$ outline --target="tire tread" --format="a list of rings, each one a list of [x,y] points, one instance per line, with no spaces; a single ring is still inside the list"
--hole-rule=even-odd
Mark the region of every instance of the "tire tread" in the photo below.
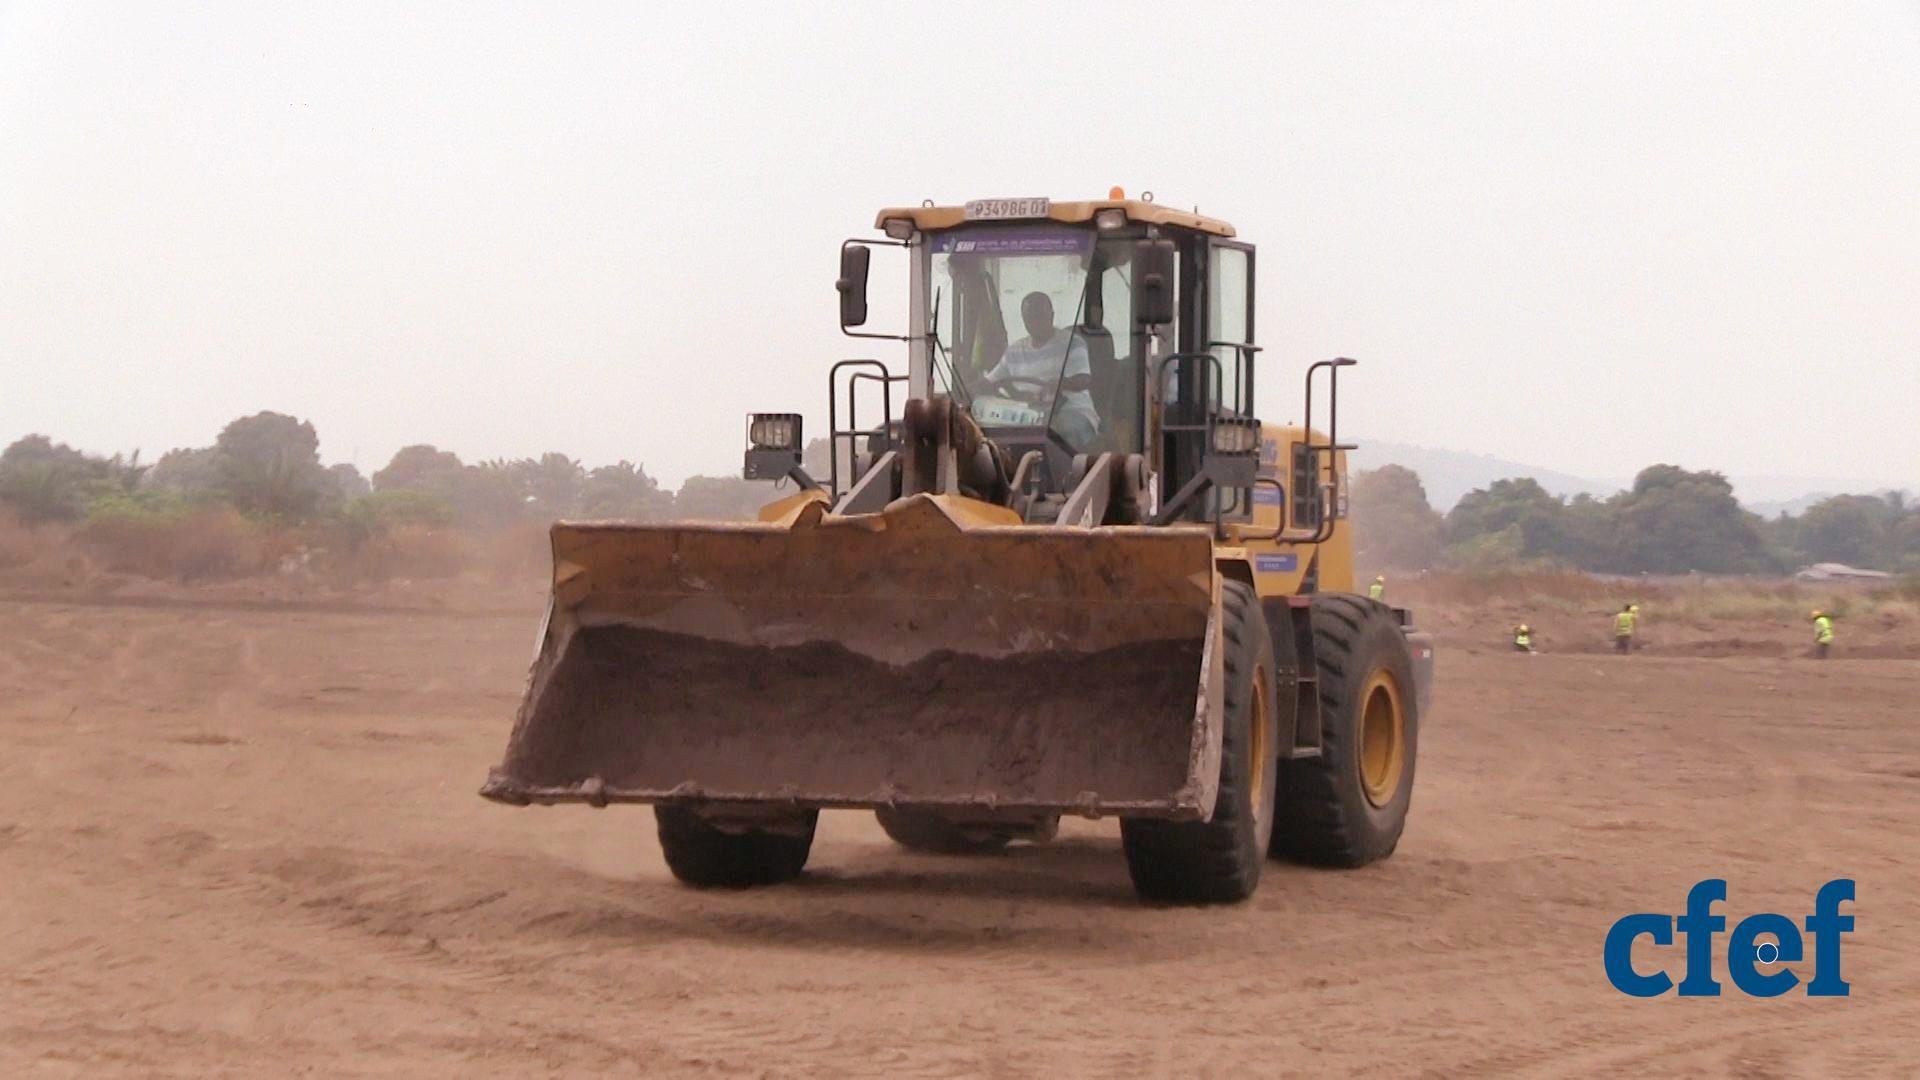
[[[1152,819],[1122,819],[1122,840],[1136,891],[1150,900],[1181,903],[1221,903],[1246,899],[1257,886],[1263,860],[1258,843],[1248,844],[1247,830],[1258,830],[1258,820],[1247,820],[1241,808],[1245,779],[1227,766],[1229,754],[1245,753],[1244,743],[1250,738],[1236,719],[1245,711],[1262,655],[1266,656],[1271,679],[1271,645],[1256,594],[1242,582],[1223,582],[1223,637],[1225,641],[1223,713],[1229,718],[1223,739],[1221,783],[1213,819],[1202,822],[1177,822]]]
[[[1319,594],[1313,599],[1312,618],[1322,726],[1321,755],[1282,762],[1272,854],[1297,861],[1332,867],[1359,867],[1391,854],[1403,829],[1410,793],[1377,813],[1368,809],[1352,756],[1358,725],[1353,716],[1360,679],[1380,662],[1399,665],[1407,715],[1406,786],[1410,789],[1417,758],[1418,715],[1412,692],[1410,658],[1390,609],[1377,601],[1349,594]],[[1400,653],[1376,659],[1373,655],[1396,646]]]
[[[739,889],[780,883],[798,877],[807,861],[819,812],[806,810],[804,835],[757,831],[734,833],[718,829],[690,808],[665,805],[654,806],[660,846],[670,870],[680,880],[693,886]]]

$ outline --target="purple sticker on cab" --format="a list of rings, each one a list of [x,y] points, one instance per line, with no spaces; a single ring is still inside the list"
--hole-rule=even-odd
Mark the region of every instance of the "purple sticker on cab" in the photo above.
[[[1085,231],[1052,229],[1014,229],[994,228],[936,235],[933,244],[933,252],[944,254],[1009,255],[1046,254],[1083,254],[1092,248],[1093,236]]]
[[[1286,554],[1261,554],[1255,556],[1254,567],[1257,572],[1292,572],[1298,569],[1298,554],[1288,553]]]

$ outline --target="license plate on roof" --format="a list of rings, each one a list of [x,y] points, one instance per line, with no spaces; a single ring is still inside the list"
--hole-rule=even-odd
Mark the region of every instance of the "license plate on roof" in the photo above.
[[[964,206],[964,219],[969,220],[996,220],[1038,218],[1049,216],[1050,202],[1048,198],[1013,198],[1009,199],[985,199],[968,201]]]

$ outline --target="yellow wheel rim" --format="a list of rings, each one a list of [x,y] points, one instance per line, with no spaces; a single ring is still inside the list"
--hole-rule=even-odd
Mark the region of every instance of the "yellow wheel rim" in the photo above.
[[[1376,807],[1382,807],[1391,801],[1400,785],[1406,758],[1406,720],[1401,689],[1390,670],[1382,668],[1373,672],[1365,683],[1360,697],[1358,765],[1362,787],[1369,802]]]
[[[1248,787],[1251,807],[1256,821],[1265,815],[1265,763],[1272,750],[1268,745],[1268,705],[1266,686],[1267,672],[1257,668],[1254,674],[1249,716],[1250,777]]]

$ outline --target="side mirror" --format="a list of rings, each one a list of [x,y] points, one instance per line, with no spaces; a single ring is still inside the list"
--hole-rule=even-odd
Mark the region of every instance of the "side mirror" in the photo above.
[[[872,249],[852,241],[842,245],[839,275],[836,285],[839,295],[840,321],[842,328],[863,326],[868,319],[867,286]]]
[[[1142,326],[1160,326],[1175,321],[1175,305],[1176,247],[1170,239],[1142,239],[1136,243],[1133,256],[1132,305],[1136,323]]]

